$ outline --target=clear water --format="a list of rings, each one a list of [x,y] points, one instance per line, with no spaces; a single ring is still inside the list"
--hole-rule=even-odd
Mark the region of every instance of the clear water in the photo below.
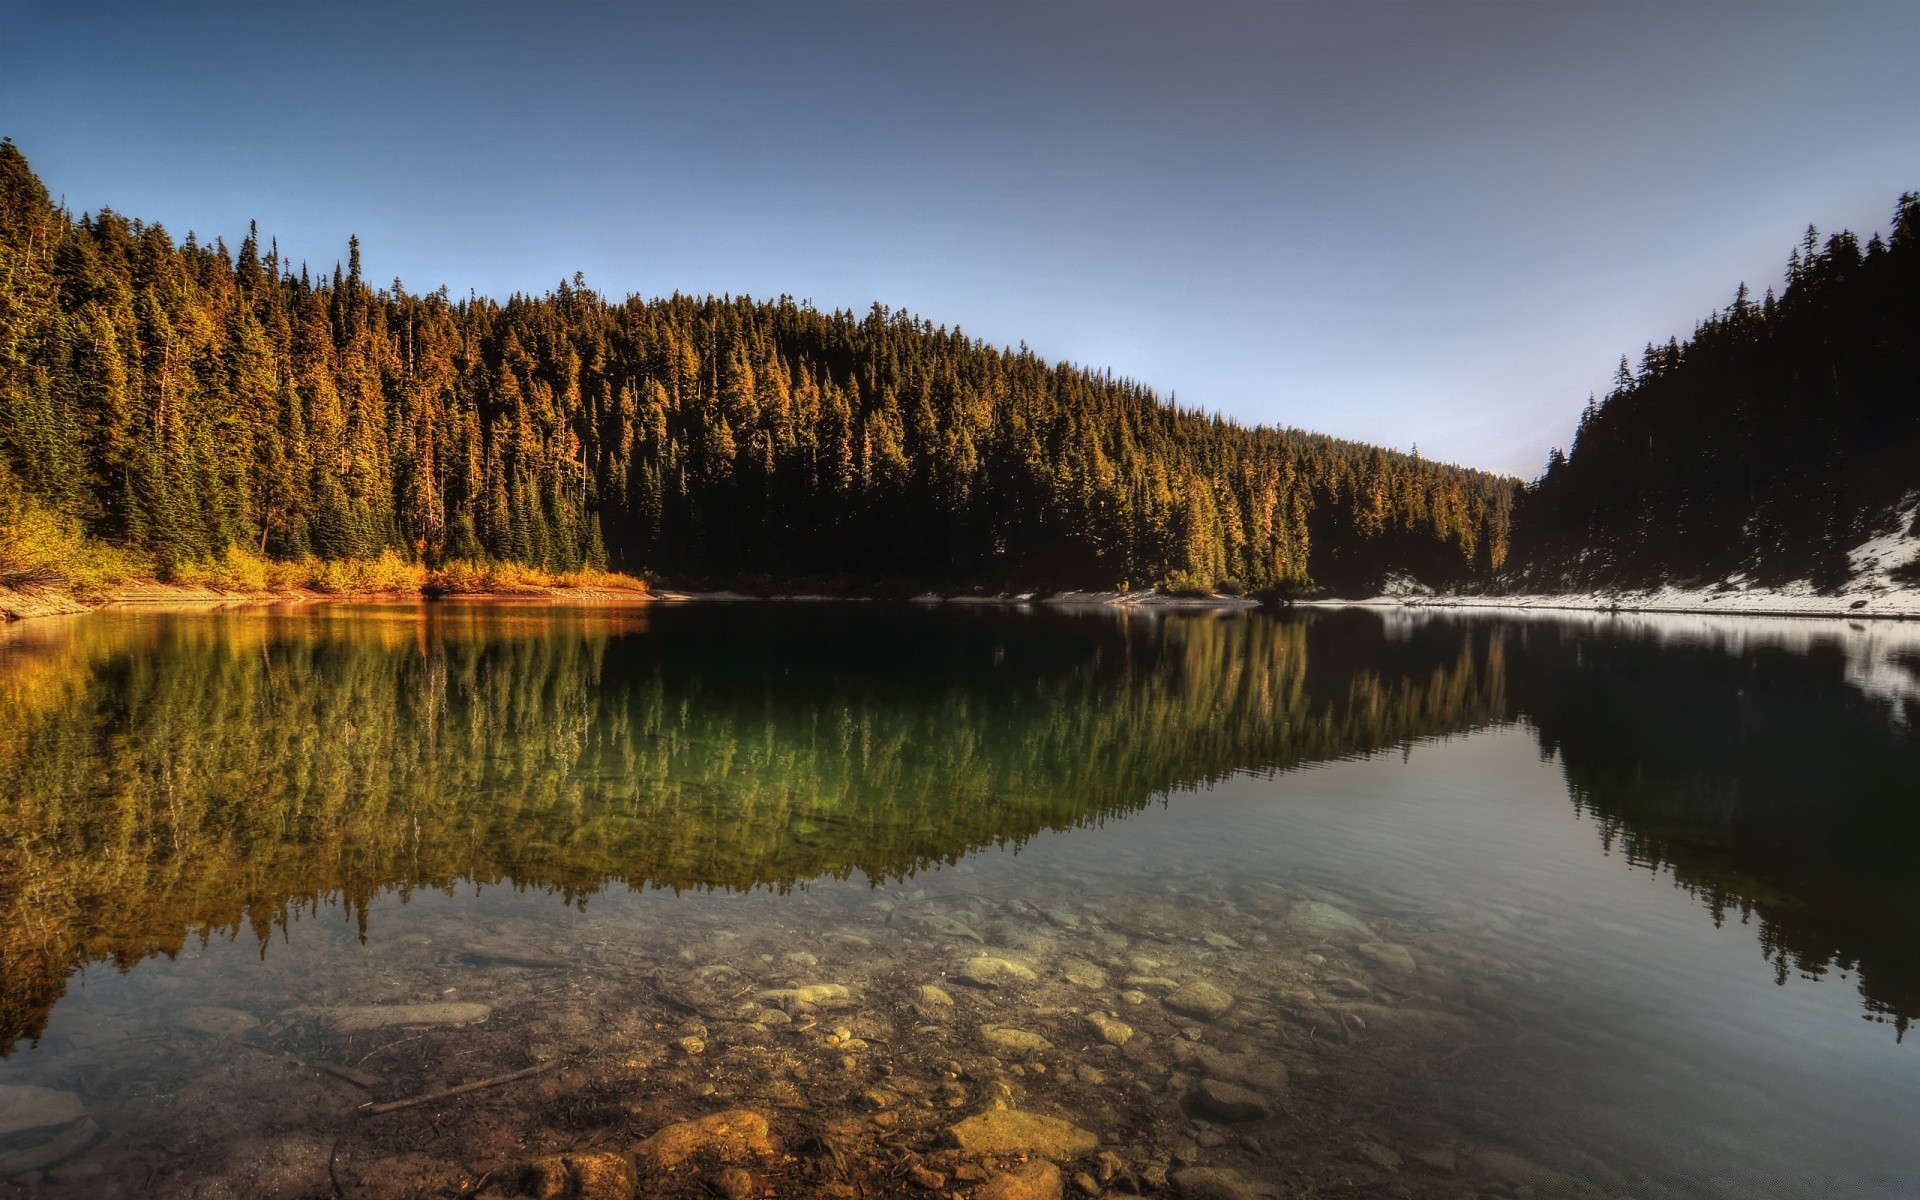
[[[640,1154],[642,1195],[871,1196],[976,1191],[1025,1156],[954,1145],[954,1124],[1000,1107],[1063,1118],[1099,1139],[1097,1150],[1054,1152],[1067,1177],[1113,1194],[1174,1192],[1190,1167],[1226,1170],[1251,1194],[1762,1196],[1920,1194],[1920,1050],[1905,1037],[1920,985],[1920,629],[1848,623],[1329,612],[1234,616],[834,605],[656,606],[632,610],[444,604],[97,614],[0,630],[0,1176],[19,1194],[256,1196],[515,1195],[538,1184],[523,1168],[546,1154],[627,1153],[668,1123],[743,1108],[766,1117],[776,1151],[741,1156],[710,1149],[673,1168]],[[544,1073],[380,1116],[361,1109],[533,1066]],[[1214,1016],[1180,1000],[1198,980],[1232,997]],[[1117,1046],[1088,1017],[1134,1030]],[[842,987],[812,1004],[791,988]]]

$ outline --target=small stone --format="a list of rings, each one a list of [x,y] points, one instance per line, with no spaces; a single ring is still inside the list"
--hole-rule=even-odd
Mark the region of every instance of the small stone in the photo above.
[[[1230,949],[1237,950],[1243,948],[1241,944],[1231,937],[1217,932],[1207,932],[1202,939],[1210,946],[1221,949]]]
[[[1396,944],[1376,943],[1362,943],[1355,947],[1355,952],[1362,958],[1380,968],[1399,974],[1414,974],[1417,970],[1417,964],[1406,947]]]
[[[1017,1172],[994,1177],[975,1192],[976,1200],[1061,1200],[1064,1192],[1062,1173],[1055,1164],[1044,1159],[1036,1159]]]
[[[623,1154],[601,1152],[547,1156],[529,1163],[523,1175],[522,1188],[536,1200],[630,1200],[639,1185],[633,1161]]]
[[[1034,982],[1038,977],[1034,971],[1021,964],[1007,959],[982,955],[966,960],[955,972],[957,978],[972,985],[985,988],[996,988],[1009,981]]]
[[[954,1144],[963,1151],[974,1154],[1034,1154],[1054,1159],[1072,1159],[1091,1152],[1098,1147],[1098,1138],[1090,1132],[1061,1119],[1034,1113],[1008,1109],[985,1112],[961,1121],[949,1131]]]
[[[753,1200],[758,1191],[753,1175],[744,1169],[736,1167],[722,1169],[714,1178],[713,1185],[724,1200]]]
[[[1053,1049],[1052,1044],[1043,1036],[1015,1028],[995,1025],[984,1025],[980,1030],[982,1037],[991,1044],[1003,1050],[1023,1054],[1037,1054]]]
[[[1076,986],[1090,990],[1102,990],[1108,985],[1109,979],[1107,972],[1095,965],[1081,960],[1073,960],[1063,966],[1062,973],[1066,980]]]
[[[1264,1098],[1252,1090],[1220,1079],[1210,1078],[1201,1081],[1189,1096],[1193,1105],[1209,1115],[1222,1120],[1239,1121],[1262,1119],[1270,1115],[1271,1107]]]
[[[1376,1142],[1367,1141],[1357,1144],[1355,1151],[1359,1156],[1379,1168],[1390,1173],[1399,1172],[1403,1162],[1400,1155],[1391,1149]]]
[[[920,1164],[915,1164],[908,1170],[909,1177],[917,1186],[930,1190],[938,1190],[944,1187],[948,1177],[940,1172],[932,1170]]]
[[[1127,1173],[1126,1162],[1112,1151],[1103,1151],[1098,1157],[1098,1179],[1103,1184],[1107,1184]]]
[[[1231,1170],[1216,1168],[1191,1167],[1172,1173],[1170,1178],[1177,1195],[1192,1200],[1258,1200],[1275,1195],[1273,1190]]]
[[[1073,1186],[1084,1195],[1090,1197],[1096,1197],[1100,1195],[1103,1189],[1099,1182],[1088,1173],[1082,1172],[1073,1176]]]
[[[691,1056],[703,1054],[707,1045],[702,1038],[695,1036],[687,1036],[678,1040],[676,1044],[683,1052]]]
[[[777,1153],[765,1117],[751,1110],[735,1109],[692,1120],[679,1122],[663,1127],[636,1147],[636,1156],[656,1169],[672,1169],[700,1152],[711,1152],[724,1163],[736,1163],[752,1158],[769,1159]]]
[[[918,997],[920,1004],[938,1007],[952,1007],[954,1003],[953,997],[942,988],[932,985],[923,985],[919,988]]]
[[[1190,983],[1179,988],[1164,998],[1163,1003],[1170,1009],[1180,1014],[1211,1022],[1225,1013],[1234,1002],[1234,998],[1223,990],[1204,980]]]
[[[1134,1035],[1133,1027],[1119,1020],[1111,1014],[1102,1012],[1092,1012],[1087,1015],[1086,1020],[1105,1043],[1117,1046],[1126,1044]]]
[[[1444,1148],[1426,1150],[1413,1152],[1410,1156],[1413,1160],[1441,1174],[1451,1175],[1457,1173],[1457,1160],[1454,1151]]]
[[[1202,1129],[1196,1135],[1195,1140],[1200,1147],[1207,1149],[1216,1149],[1227,1144],[1228,1138],[1217,1129],[1207,1127]]]
[[[1135,989],[1130,989],[1120,993],[1120,998],[1130,1004],[1137,1005],[1144,1004],[1149,998],[1145,992]]]

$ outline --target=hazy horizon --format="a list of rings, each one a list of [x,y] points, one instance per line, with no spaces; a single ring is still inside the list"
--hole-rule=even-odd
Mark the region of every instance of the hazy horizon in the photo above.
[[[1910,63],[1920,60],[1920,8],[1887,4],[1808,6],[734,6],[668,10],[566,7],[179,6],[98,10],[18,3],[5,9],[17,64],[0,83],[0,126],[74,212],[107,208],[235,247],[253,218],[291,261],[329,272],[357,233],[370,282],[493,296],[543,292],[578,271],[603,294],[789,294],[828,310],[882,303],[989,341],[1133,378],[1182,403],[1250,423],[1302,427],[1531,478],[1624,353],[1688,332],[1743,281],[1763,292],[1805,226],[1883,231],[1896,196],[1920,185],[1920,124],[1910,120]]]

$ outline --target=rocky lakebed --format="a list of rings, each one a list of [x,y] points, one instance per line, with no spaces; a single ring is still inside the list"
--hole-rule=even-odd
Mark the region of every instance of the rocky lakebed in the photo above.
[[[48,1034],[29,1062],[0,1063],[0,1194],[18,1196],[695,1198],[924,1196],[1003,1200],[1140,1195],[1235,1200],[1304,1195],[1503,1196],[1616,1194],[1623,1177],[1572,1142],[1528,1140],[1483,1049],[1512,1030],[1522,967],[1489,959],[1468,939],[1404,930],[1317,889],[1168,881],[1132,893],[1059,877],[1014,899],[974,886],[967,863],[887,888],[837,884],[787,893],[632,894],[625,917],[539,923],[415,897],[406,932],[281,959],[283,974],[264,981],[248,946],[218,941],[142,968],[151,998],[133,1006],[106,994]]]

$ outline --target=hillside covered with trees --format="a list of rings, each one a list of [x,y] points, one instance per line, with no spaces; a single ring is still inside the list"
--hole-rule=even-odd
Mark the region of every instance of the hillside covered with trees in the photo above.
[[[1442,584],[1483,577],[1503,566],[1515,480],[1304,432],[1249,427],[1171,405],[1140,384],[987,344],[889,309],[826,313],[788,298],[604,298],[575,277],[544,296],[459,300],[369,284],[355,240],[345,265],[317,279],[251,230],[234,250],[105,211],[77,217],[57,207],[11,142],[0,148],[0,519],[110,547],[164,577],[191,575],[224,558],[517,562],[555,570],[606,565],[691,582],[870,587],[979,584],[1028,587],[1365,587],[1396,569]]]
[[[1587,407],[1568,455],[1552,454],[1544,475],[1527,488],[1517,508],[1512,586],[1542,592],[1702,583],[1735,577],[1764,588],[1804,580],[1829,590],[1844,584],[1855,569],[1847,552],[1867,540],[1907,527],[1920,536],[1911,496],[1920,486],[1920,196],[1909,192],[1898,200],[1889,236],[1861,241],[1845,230],[1822,239],[1811,225],[1789,257],[1784,290],[1755,299],[1742,283],[1730,306],[1698,325],[1689,341],[1647,346],[1637,369],[1623,357],[1612,392]],[[1909,564],[1893,571],[1894,583],[1920,583]]]

